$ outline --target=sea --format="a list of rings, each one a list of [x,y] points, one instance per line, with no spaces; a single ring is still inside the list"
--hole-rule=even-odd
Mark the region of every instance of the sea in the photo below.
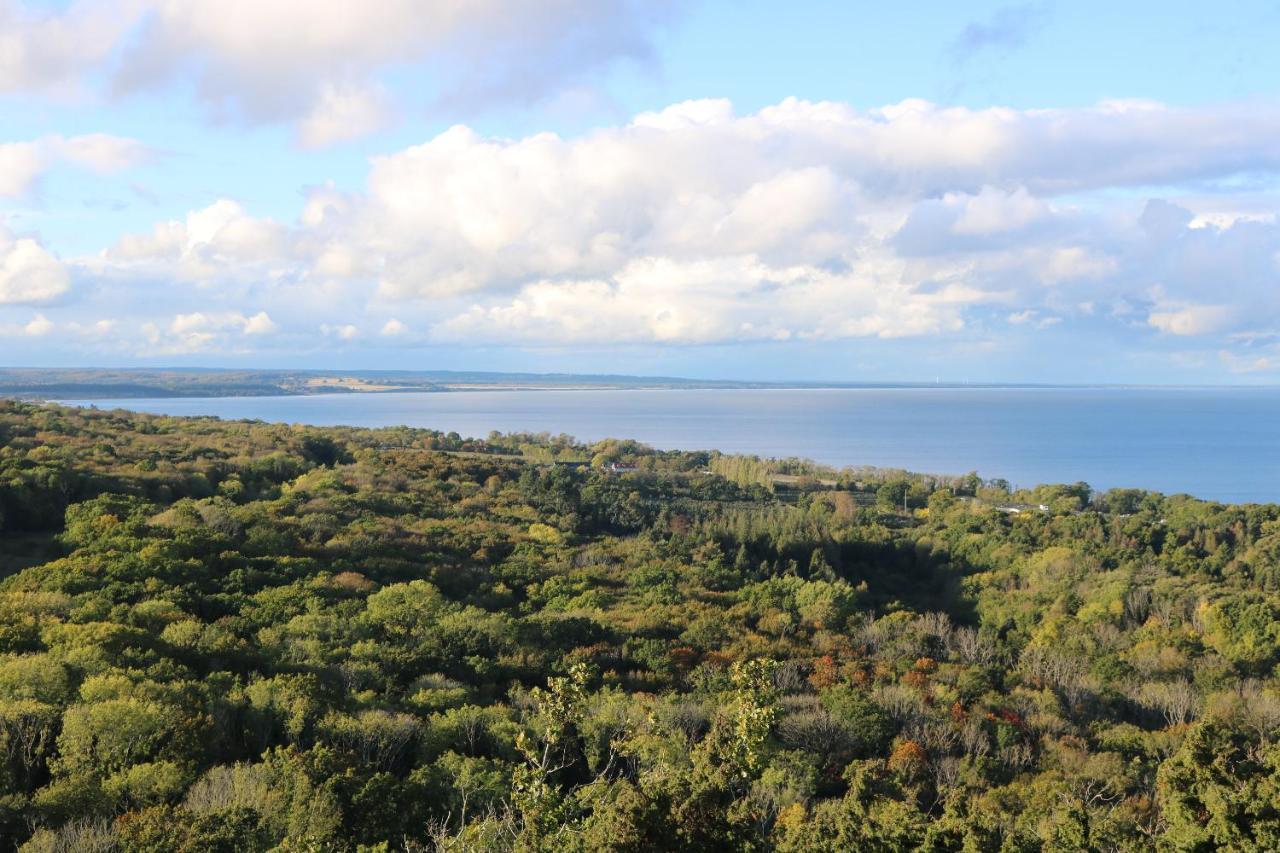
[[[774,457],[804,457],[833,467],[871,466],[937,474],[977,473],[985,478],[1002,478],[1017,486],[1085,481],[1097,490],[1132,487],[1226,502],[1280,502],[1280,388],[1067,388],[915,387],[911,388],[602,390],[479,390],[417,393],[360,393],[305,396],[65,400],[66,404],[162,413],[320,425],[381,426],[408,425],[481,438],[496,430],[567,434],[588,442],[610,437],[635,439],[660,449],[709,450]]]

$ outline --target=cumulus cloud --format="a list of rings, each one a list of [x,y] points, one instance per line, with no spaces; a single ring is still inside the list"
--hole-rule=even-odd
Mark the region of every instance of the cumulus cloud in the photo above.
[[[42,337],[50,333],[55,325],[42,314],[36,314],[30,321],[23,326],[23,333],[28,336],[35,337]]]
[[[567,140],[547,133],[520,140],[485,139],[459,126],[428,142],[376,160],[357,215],[386,264],[381,284],[385,295],[446,295],[538,277],[609,272],[637,255],[701,256],[747,251],[791,262],[821,260],[846,252],[878,213],[907,210],[950,236],[928,233],[920,243],[936,254],[952,244],[973,247],[1038,227],[1073,229],[1069,210],[1055,217],[1048,198],[1092,188],[1107,177],[1113,187],[1165,183],[1246,169],[1280,167],[1280,147],[1269,134],[1280,129],[1280,112],[1254,113],[1255,133],[1237,136],[1236,113],[1146,108],[1139,115],[1109,106],[1075,111],[962,110],[913,102],[863,114],[841,105],[790,101],[738,118],[724,102],[698,102],[639,117],[629,125]],[[1190,124],[1214,135],[1214,144],[1181,131]],[[898,245],[909,250],[907,228]]]
[[[328,338],[348,341],[351,311],[398,317],[381,328],[385,338],[419,329],[427,340],[545,343],[581,342],[690,343],[957,334],[991,321],[1032,329],[1086,320],[1128,335],[1221,336],[1253,323],[1279,323],[1280,224],[1259,216],[1217,223],[1200,217],[1193,202],[1130,200],[1193,184],[1198,192],[1239,175],[1280,172],[1280,108],[1224,106],[1182,108],[1127,103],[1068,110],[951,109],[913,101],[869,111],[791,99],[741,116],[725,100],[687,102],[571,138],[545,133],[518,139],[488,138],[460,125],[414,146],[373,158],[363,189],[311,188],[296,223],[278,224],[226,199],[122,240],[100,261],[105,270],[203,282],[236,281],[289,289],[270,308],[293,313],[323,301],[345,312],[298,320]]]
[[[0,337],[13,338],[39,338],[46,339],[55,335],[60,341],[73,337],[83,341],[105,340],[118,326],[117,321],[112,319],[101,319],[96,321],[62,320],[55,322],[42,313],[37,313],[25,322],[0,324]]]
[[[279,326],[272,320],[266,312],[258,312],[258,313],[246,319],[243,328],[243,333],[247,335],[267,335],[272,334],[279,330]]]
[[[105,254],[108,263],[120,266],[164,271],[184,280],[203,280],[230,269],[246,275],[258,274],[260,264],[285,261],[287,243],[285,229],[270,219],[251,217],[238,202],[228,199],[220,199],[206,207],[189,212],[184,220],[173,220],[157,223],[150,234],[125,235]]]
[[[0,304],[37,304],[51,301],[67,293],[70,288],[70,275],[66,266],[35,239],[28,237],[15,237],[0,225]]]
[[[855,270],[837,273],[810,266],[771,267],[750,256],[705,261],[682,261],[648,258],[632,261],[609,280],[537,282],[524,287],[507,301],[473,306],[466,312],[437,324],[433,331],[443,340],[500,340],[542,344],[573,343],[700,343],[804,339],[821,340],[870,336],[887,338],[952,331],[960,327],[963,306],[1003,299],[1003,295],[952,284],[927,292],[903,283],[901,264],[890,258],[869,258]]]
[[[166,325],[154,322],[143,323],[142,331],[148,354],[171,354],[190,353],[223,349],[239,349],[244,347],[243,338],[274,333],[278,328],[264,311],[248,317],[239,312],[197,311],[175,315]]]
[[[104,318],[94,321],[71,321],[65,324],[64,328],[69,332],[83,339],[97,341],[108,339],[117,329],[120,324],[117,320],[109,318]]]
[[[111,174],[137,165],[152,157],[152,152],[147,146],[133,139],[100,133],[70,137],[51,135],[33,141],[0,143],[0,197],[17,197],[27,194],[42,174],[55,165],[64,162],[101,174]]]

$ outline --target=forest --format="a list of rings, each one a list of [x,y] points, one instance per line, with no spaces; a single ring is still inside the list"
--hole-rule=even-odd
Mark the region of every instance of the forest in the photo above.
[[[1000,481],[868,469],[828,470],[802,461],[655,450],[623,439],[584,445],[566,436],[494,434],[479,440],[420,429],[346,429],[178,418],[0,400],[0,850],[63,851],[797,851],[1280,850],[1280,505],[1228,505],[1134,490],[1092,491],[1084,482],[1017,491]]]

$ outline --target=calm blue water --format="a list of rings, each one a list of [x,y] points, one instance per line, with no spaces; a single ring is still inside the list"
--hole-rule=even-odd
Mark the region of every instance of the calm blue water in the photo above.
[[[984,477],[1002,477],[1018,485],[1085,480],[1096,488],[1137,487],[1225,501],[1280,501],[1280,389],[924,389],[744,390],[495,391],[282,397],[67,401],[72,404],[183,415],[208,415],[323,425],[385,426],[402,424],[483,437],[492,430],[566,433],[588,441],[609,437],[633,438],[663,449],[715,449],[772,456],[802,456],[835,466],[869,465],[951,475],[976,470]]]

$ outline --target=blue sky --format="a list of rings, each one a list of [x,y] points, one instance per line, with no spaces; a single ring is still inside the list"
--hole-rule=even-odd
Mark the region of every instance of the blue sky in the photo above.
[[[771,379],[1223,383],[1274,384],[1280,377],[1280,51],[1280,7],[1268,2],[796,3],[604,0],[289,2],[282,0],[109,0],[75,3],[0,1],[0,363],[15,365],[202,365],[626,372]]]

